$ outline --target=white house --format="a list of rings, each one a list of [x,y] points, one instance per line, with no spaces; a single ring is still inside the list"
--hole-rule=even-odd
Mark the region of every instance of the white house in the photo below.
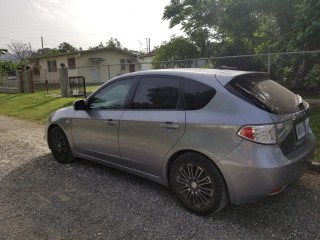
[[[115,48],[110,48],[103,48],[56,55],[54,56],[41,56],[29,59],[32,70],[33,68],[34,81],[45,82],[45,81],[52,82],[59,82],[59,76],[58,69],[64,66],[68,69],[68,77],[79,76],[84,76],[87,83],[106,81],[114,77],[122,74],[141,70],[139,62],[136,60],[136,56],[130,52]]]

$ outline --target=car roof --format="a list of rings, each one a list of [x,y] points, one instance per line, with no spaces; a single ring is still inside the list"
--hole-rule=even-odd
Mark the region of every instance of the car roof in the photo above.
[[[257,72],[241,71],[237,70],[221,69],[215,69],[193,68],[176,68],[174,69],[164,69],[154,70],[140,71],[121,75],[118,77],[131,76],[136,76],[151,75],[149,74],[155,75],[159,74],[160,75],[168,75],[184,77],[189,78],[200,76],[210,75],[214,77],[223,85],[227,84],[230,80],[237,76],[253,73],[259,73]]]

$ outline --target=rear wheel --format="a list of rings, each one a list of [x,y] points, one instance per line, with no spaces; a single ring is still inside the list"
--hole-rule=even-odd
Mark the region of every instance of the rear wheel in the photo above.
[[[178,199],[188,210],[201,215],[205,215],[218,212],[220,210],[228,203],[229,199],[226,185],[223,176],[214,164],[208,159],[200,154],[192,153],[185,153],[176,159],[170,171],[170,183],[174,193]]]
[[[70,163],[74,161],[75,159],[72,153],[69,143],[65,134],[61,128],[57,126],[54,126],[50,131],[48,136],[48,140],[49,146],[54,157],[58,162],[63,163]]]

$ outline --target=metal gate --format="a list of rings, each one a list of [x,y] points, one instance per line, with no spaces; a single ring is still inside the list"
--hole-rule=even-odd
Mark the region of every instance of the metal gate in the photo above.
[[[83,76],[77,76],[73,77],[69,77],[69,83],[70,91],[70,95],[75,97],[84,96],[85,99],[86,97],[86,90],[85,77]]]

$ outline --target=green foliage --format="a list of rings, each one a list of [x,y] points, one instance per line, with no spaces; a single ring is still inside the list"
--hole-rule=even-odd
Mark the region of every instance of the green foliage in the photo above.
[[[300,4],[297,10],[297,14],[294,23],[291,25],[293,29],[292,33],[292,37],[289,45],[292,50],[320,50],[320,43],[319,39],[320,33],[320,0],[305,0]]]
[[[93,47],[89,47],[90,50],[95,49],[106,48],[106,47],[110,48],[114,48],[124,50],[129,50],[126,48],[122,48],[122,46],[119,40],[116,38],[111,37],[106,43],[106,45],[104,45],[101,41],[97,46]]]
[[[2,55],[8,52],[8,50],[6,49],[0,49],[0,55]]]
[[[314,160],[315,161],[319,163],[320,163],[320,111],[312,111],[310,118],[310,125],[315,136],[317,140],[316,150],[317,154],[315,155]]]
[[[182,29],[201,51],[203,57],[207,54],[232,55],[258,53],[292,51],[299,50],[318,50],[320,47],[320,41],[317,39],[320,34],[320,0],[217,0],[171,0],[169,5],[164,8],[163,19],[170,21],[171,28],[180,24]],[[218,43],[222,42],[222,52],[219,51],[219,47],[215,50],[210,49],[210,42]]]
[[[303,85],[305,88],[309,90],[318,89],[320,88],[320,64],[317,64],[313,66],[313,67],[309,72],[305,78],[305,81]]]
[[[4,61],[0,61],[0,86],[4,84],[6,82],[8,75],[13,74],[14,74],[15,71],[20,68],[24,68],[25,66],[26,65],[22,62],[14,62],[16,63]]]
[[[106,41],[106,47],[115,48],[122,49],[122,46],[119,40],[116,38],[111,37],[108,41],[107,43]]]
[[[168,43],[163,45],[158,48],[152,64],[154,69],[160,68],[187,67],[191,67],[192,62],[188,61],[188,62],[184,61],[170,62],[161,63],[161,61],[170,61],[180,59],[178,60],[187,59],[193,59],[199,57],[199,53],[195,45],[192,43],[187,39],[183,37],[175,37],[177,38],[172,38]]]
[[[77,48],[76,48],[70,44],[66,42],[62,42],[58,47],[58,51],[61,53],[67,53],[76,52],[77,50]]]
[[[45,48],[43,49],[38,49],[37,51],[37,55],[40,55],[53,56],[61,54],[59,50],[56,48]]]

